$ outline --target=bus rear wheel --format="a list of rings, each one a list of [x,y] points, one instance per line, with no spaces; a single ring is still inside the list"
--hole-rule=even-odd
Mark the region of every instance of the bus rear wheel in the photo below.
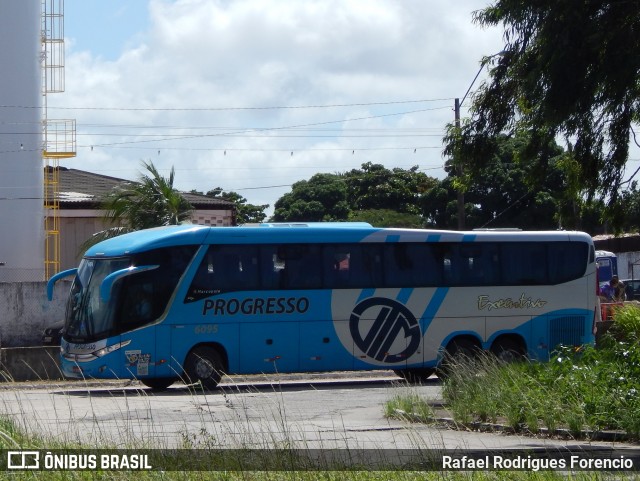
[[[520,343],[513,339],[507,338],[503,339],[499,339],[492,344],[491,351],[500,362],[509,363],[516,362],[524,359],[524,346]]]
[[[393,372],[400,377],[404,378],[408,382],[412,384],[418,384],[423,382],[427,380],[431,375],[435,373],[435,369],[431,368],[412,368],[408,369],[396,370]]]
[[[441,361],[438,367],[438,376],[444,379],[451,376],[456,369],[464,365],[468,368],[468,364],[472,363],[477,359],[480,350],[479,346],[469,339],[462,339],[455,339],[448,344],[445,350]]]
[[[185,362],[185,373],[189,382],[194,383],[200,382],[203,388],[207,390],[215,389],[220,381],[224,368],[222,359],[217,350],[209,346],[200,346],[195,348],[189,353]]]

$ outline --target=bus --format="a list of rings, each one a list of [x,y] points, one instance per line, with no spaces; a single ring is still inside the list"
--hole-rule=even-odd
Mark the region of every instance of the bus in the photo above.
[[[596,250],[596,258],[598,281],[601,287],[609,283],[613,276],[618,276],[618,269],[617,256],[612,252],[601,250]]]
[[[69,378],[136,378],[146,386],[160,390],[179,380],[209,389],[216,387],[223,374],[244,374],[391,369],[411,382],[428,378],[448,355],[487,350],[507,359],[513,355],[547,361],[556,346],[592,344],[597,303],[595,249],[590,235],[578,232],[445,231],[372,227],[364,223],[304,223],[296,224],[265,224],[249,227],[172,226],[139,231],[106,240],[88,249],[78,267],[53,276],[46,285],[50,300],[57,280],[74,275],[67,304],[61,344],[61,370]]]

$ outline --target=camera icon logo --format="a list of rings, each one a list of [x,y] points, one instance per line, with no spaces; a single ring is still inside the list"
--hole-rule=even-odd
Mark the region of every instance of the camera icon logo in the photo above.
[[[37,451],[7,451],[7,469],[14,470],[27,470],[31,469],[35,470],[40,468],[40,453]]]

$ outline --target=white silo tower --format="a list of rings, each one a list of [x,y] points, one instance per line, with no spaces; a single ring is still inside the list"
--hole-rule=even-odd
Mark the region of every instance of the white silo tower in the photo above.
[[[43,280],[44,275],[43,177],[42,104],[41,31],[41,0],[0,0],[0,66],[1,70],[0,81],[0,282],[29,281]]]

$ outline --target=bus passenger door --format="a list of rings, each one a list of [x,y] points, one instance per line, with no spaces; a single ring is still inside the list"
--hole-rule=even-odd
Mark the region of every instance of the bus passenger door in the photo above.
[[[299,322],[295,321],[281,321],[279,322],[245,322],[240,324],[240,343],[242,350],[240,354],[240,373],[261,373],[294,372],[299,370],[299,345],[300,341]]]
[[[155,326],[155,345],[156,349],[154,358],[152,360],[155,367],[155,375],[158,377],[176,377],[179,373],[175,366],[173,365],[171,357],[172,353],[172,326],[165,323],[161,323]]]

